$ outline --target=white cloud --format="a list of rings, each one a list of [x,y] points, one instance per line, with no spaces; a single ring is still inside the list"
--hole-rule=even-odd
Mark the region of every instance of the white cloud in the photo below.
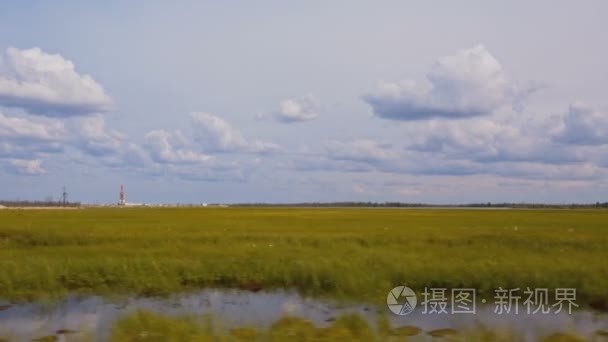
[[[515,138],[519,137],[519,131],[514,127],[499,124],[491,120],[482,119],[480,120],[469,120],[465,122],[447,122],[434,120],[422,127],[418,127],[416,131],[411,136],[415,142],[411,147],[417,150],[465,154],[470,155],[476,154],[489,155],[498,154],[500,150],[505,142],[512,142]]]
[[[0,113],[0,138],[4,139],[25,140],[48,141],[54,141],[61,140],[65,134],[64,126],[61,122],[48,120],[44,122],[36,122],[25,118],[5,116],[1,111]]]
[[[319,117],[317,100],[311,96],[287,99],[281,102],[280,109],[275,116],[279,122],[290,123],[308,121],[313,120]]]
[[[0,106],[23,107],[27,112],[57,117],[33,117],[16,110],[17,116],[7,116],[0,112],[0,164],[11,172],[32,175],[44,174],[54,166],[48,154],[66,151],[67,158],[78,159],[92,167],[101,166],[123,170],[135,166],[143,174],[167,175],[189,180],[216,181],[243,181],[271,176],[277,169],[290,172],[334,173],[337,178],[349,173],[378,179],[408,175],[415,177],[466,177],[481,175],[511,180],[592,182],[608,177],[608,114],[579,105],[572,105],[567,112],[551,118],[499,109],[517,106],[526,93],[511,82],[499,62],[481,45],[439,60],[422,83],[407,81],[383,84],[376,93],[364,97],[379,117],[400,120],[421,120],[398,126],[402,135],[392,141],[383,135],[380,141],[371,138],[346,141],[320,141],[313,150],[289,153],[269,153],[282,150],[277,145],[248,137],[221,117],[201,112],[190,114],[194,138],[186,137],[178,130],[153,129],[144,136],[145,143],[140,146],[123,133],[109,128],[100,112],[110,107],[110,100],[99,85],[89,77],[76,74],[72,63],[57,55],[48,55],[38,49],[24,50],[9,49],[0,73]],[[312,96],[283,100],[279,111],[271,114],[273,118],[286,123],[313,120],[319,116],[318,104]],[[425,192],[414,185],[395,187],[392,191],[404,196],[416,196]],[[362,194],[374,194],[375,189],[362,183],[353,183],[352,190]],[[83,154],[69,155],[77,150]],[[441,120],[455,117],[461,120]]]
[[[113,168],[121,168],[126,169],[144,166],[147,160],[145,152],[125,134],[116,130],[107,127],[104,116],[97,114],[95,115],[79,118],[73,118],[67,121],[68,132],[67,145],[80,151],[84,154],[84,157],[92,157],[86,162],[92,165],[100,165]]]
[[[15,172],[19,174],[30,175],[37,175],[46,173],[46,170],[42,166],[42,159],[25,160],[27,159],[9,159],[8,162],[13,168]]]
[[[421,120],[431,118],[448,118],[453,119],[480,116],[490,114],[500,107],[507,105],[518,107],[522,98],[535,89],[520,90],[512,83],[500,63],[481,44],[470,49],[460,50],[456,54],[445,57],[437,61],[424,82],[417,82],[409,80],[381,84],[375,92],[362,97],[370,105],[377,116],[388,119],[401,120]]]
[[[33,159],[42,157],[49,153],[55,153],[63,151],[65,140],[67,134],[63,123],[52,119],[46,119],[32,120],[27,118],[7,116],[0,112],[0,158]]]
[[[123,133],[107,128],[104,118],[100,115],[94,115],[92,116],[78,119],[74,121],[71,128],[72,132],[73,145],[90,155],[97,156],[104,156],[119,153],[124,147],[128,145],[128,137]]]
[[[503,122],[482,118],[472,118],[467,120],[455,121],[432,120],[411,130],[408,135],[409,141],[405,147],[411,150],[443,154],[452,159],[467,159],[484,162],[507,161],[544,161],[549,162],[552,157],[554,162],[571,160],[572,156],[557,150],[547,154],[552,147],[548,138],[544,136],[543,127],[528,127],[524,129],[512,123]]]
[[[22,50],[14,48],[8,48],[0,65],[0,106],[23,108],[33,114],[52,116],[74,116],[111,110],[112,101],[101,86],[90,76],[77,73],[72,62],[57,54],[48,54],[37,48]]]
[[[598,152],[596,148],[586,146],[582,149],[575,146],[560,146],[552,142],[551,133],[554,123],[549,120],[533,123],[524,120],[517,122],[508,118],[472,118],[456,121],[434,120],[421,122],[404,127],[404,135],[401,144],[383,143],[370,139],[362,139],[350,141],[331,141],[324,144],[324,151],[315,158],[311,153],[304,164],[300,163],[298,169],[308,171],[381,172],[385,174],[402,174],[436,176],[492,175],[500,177],[528,179],[541,179],[545,177],[552,180],[569,179],[596,179],[606,172],[601,168],[601,164],[607,154]]]
[[[162,130],[155,130],[147,133],[145,137],[147,141],[145,145],[154,164],[151,165],[152,169],[157,169],[158,173],[177,177],[183,180],[193,181],[220,182],[226,181],[233,182],[241,182],[245,180],[257,165],[257,157],[253,159],[241,156],[231,161],[229,154],[217,155],[210,155],[197,151],[195,146],[179,131],[169,132]]]
[[[80,160],[80,156],[73,154],[74,149],[83,152],[84,156],[94,157],[91,164],[113,167],[129,167],[143,164],[145,160],[145,155],[139,146],[130,141],[129,137],[122,133],[108,128],[103,117],[99,114],[90,116],[65,119],[38,117],[34,120],[27,117],[11,117],[0,113],[0,158],[18,160],[15,165],[8,163],[11,169],[23,164],[20,160],[45,160],[51,153],[56,154],[64,151],[66,156]],[[39,174],[42,172],[29,172],[29,174]]]
[[[208,113],[200,112],[190,113],[190,118],[199,130],[199,134],[197,134],[197,138],[202,144],[205,149],[224,152],[257,152],[261,153],[279,150],[279,146],[275,144],[256,140],[249,140],[244,137],[240,131],[234,128],[225,120],[217,116]]]
[[[188,149],[185,145],[185,139],[178,130],[173,134],[164,130],[153,130],[144,135],[153,160],[159,163],[199,163],[208,161],[212,159],[211,156]]]
[[[248,178],[258,167],[260,162],[258,153],[270,152],[279,149],[276,145],[255,140],[246,139],[241,132],[231,126],[228,122],[221,118],[207,113],[191,113],[190,117],[194,125],[195,138],[191,139],[187,137],[178,130],[171,132],[164,130],[155,130],[148,132],[145,136],[146,142],[145,147],[149,153],[154,166],[160,168],[162,173],[178,177],[184,180],[214,182],[228,181],[233,182],[241,182]],[[236,159],[232,159],[230,153],[251,153],[251,156],[243,156],[239,155]],[[227,152],[218,154],[211,155],[214,152]]]
[[[568,112],[562,117],[560,130],[554,135],[553,140],[560,143],[576,145],[597,145],[608,144],[608,113],[601,113],[585,106],[578,104],[574,104],[569,107]]]

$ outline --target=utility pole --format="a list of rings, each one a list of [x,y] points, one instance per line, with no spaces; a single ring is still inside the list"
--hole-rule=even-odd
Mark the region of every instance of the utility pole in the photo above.
[[[68,201],[68,194],[65,186],[63,186],[62,191],[62,205],[65,206],[67,205]]]

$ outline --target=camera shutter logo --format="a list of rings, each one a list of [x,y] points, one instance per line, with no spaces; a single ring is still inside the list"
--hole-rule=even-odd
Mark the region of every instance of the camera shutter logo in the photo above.
[[[412,312],[416,306],[417,302],[417,298],[414,291],[408,287],[404,286],[397,286],[391,290],[388,294],[387,299],[387,305],[390,310],[394,313],[398,315],[406,315]]]

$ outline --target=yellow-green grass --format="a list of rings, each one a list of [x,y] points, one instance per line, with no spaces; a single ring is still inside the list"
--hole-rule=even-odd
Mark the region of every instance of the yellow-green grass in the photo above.
[[[228,331],[218,331],[217,326],[222,324],[213,321],[212,317],[169,317],[143,311],[139,311],[116,322],[112,328],[111,340],[116,342],[137,341],[245,341],[364,341],[379,341],[367,322],[358,315],[347,315],[340,317],[327,328],[319,328],[310,322],[300,318],[292,317],[285,317],[276,322],[268,330],[262,330],[251,327],[239,327],[233,328]]]
[[[398,284],[405,284],[419,291],[426,287],[470,287],[478,289],[478,295],[491,298],[495,288],[577,288],[579,303],[606,308],[608,301],[608,210],[492,210],[252,208],[116,208],[110,209],[56,210],[0,210],[0,297],[16,301],[62,296],[69,293],[159,295],[208,287],[258,289],[292,289],[306,295],[323,296],[379,304],[385,302],[387,291]]]
[[[448,341],[460,341],[500,342],[523,341],[525,337],[516,331],[506,330],[497,333],[479,326],[463,330],[458,330],[446,328],[427,331],[414,327],[391,328],[381,317],[376,324],[371,324],[357,314],[347,314],[339,317],[326,327],[319,327],[309,321],[296,317],[282,317],[268,328],[262,329],[251,327],[234,327],[230,329],[216,329],[222,322],[214,322],[213,317],[203,316],[171,317],[144,311],[138,311],[117,321],[112,327],[110,340],[116,342],[141,341],[213,341],[217,342],[240,341],[276,342],[289,341],[311,342],[316,341],[363,341],[367,342],[382,341],[406,341],[410,338],[414,340],[427,340],[433,336],[433,340]],[[539,336],[538,340],[544,342],[580,342],[586,340],[575,332],[557,332]],[[597,338],[602,337],[596,333]]]

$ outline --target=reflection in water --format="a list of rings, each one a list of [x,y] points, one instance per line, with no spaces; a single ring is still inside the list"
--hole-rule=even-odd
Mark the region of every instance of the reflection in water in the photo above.
[[[579,310],[570,315],[564,312],[560,314],[532,315],[521,314],[495,315],[491,306],[478,308],[477,314],[423,315],[419,309],[406,316],[396,316],[383,307],[376,309],[363,305],[345,305],[305,298],[291,292],[251,292],[227,290],[205,290],[200,292],[178,295],[167,298],[131,298],[120,300],[108,300],[100,297],[70,298],[57,304],[23,304],[11,306],[0,302],[0,338],[29,341],[46,336],[57,336],[57,340],[73,340],[84,334],[94,340],[103,341],[108,340],[112,325],[118,320],[141,310],[172,316],[190,315],[194,316],[211,315],[214,322],[222,322],[216,329],[228,329],[245,326],[266,329],[285,316],[296,316],[309,321],[320,327],[329,326],[339,316],[350,313],[358,314],[375,327],[380,316],[387,316],[392,327],[403,332],[422,331],[416,338],[423,340],[431,338],[428,332],[480,329],[488,329],[494,331],[514,331],[525,340],[536,340],[541,336],[563,332],[574,332],[583,337],[590,338],[597,336],[596,332],[608,330],[608,315]]]

